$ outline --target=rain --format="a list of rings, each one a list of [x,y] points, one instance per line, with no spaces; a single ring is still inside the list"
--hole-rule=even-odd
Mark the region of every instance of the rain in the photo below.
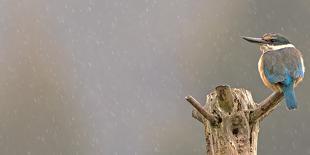
[[[260,102],[272,92],[262,84],[256,65],[260,55],[258,48],[243,41],[240,36],[260,36],[267,32],[276,32],[287,36],[303,54],[307,71],[309,65],[310,31],[310,1],[306,0],[259,0],[222,1],[200,0],[171,0],[167,1],[153,0],[67,0],[61,1],[43,0],[0,0],[0,140],[0,154],[7,155],[144,155],[206,155],[203,125],[191,117],[192,107],[183,99],[187,95],[192,95],[203,104],[206,96],[218,85],[225,84],[238,88],[250,90],[255,101]],[[293,154],[310,154],[310,121],[310,106],[307,93],[310,88],[309,77],[306,73],[304,80],[296,90],[298,101],[298,109],[294,111],[287,111],[284,102],[261,124],[258,146],[258,154],[288,155]]]

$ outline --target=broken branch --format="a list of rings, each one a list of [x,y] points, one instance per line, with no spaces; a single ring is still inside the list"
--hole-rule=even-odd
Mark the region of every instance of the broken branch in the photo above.
[[[283,93],[281,92],[273,92],[271,95],[264,100],[259,103],[257,108],[252,112],[250,118],[251,122],[255,122],[259,120],[261,120],[272,112],[280,102],[283,98]]]
[[[195,99],[191,96],[186,96],[185,98],[199,113],[205,118],[213,124],[219,122],[217,118],[213,115],[204,109],[202,105]],[[198,115],[196,119],[200,121],[201,121],[203,120],[199,120]]]

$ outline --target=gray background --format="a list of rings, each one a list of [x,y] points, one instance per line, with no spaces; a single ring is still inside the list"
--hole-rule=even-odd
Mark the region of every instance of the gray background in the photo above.
[[[260,36],[266,32],[278,32],[285,35],[303,52],[306,65],[309,69],[310,27],[310,0],[241,0],[237,1],[227,0],[216,1],[207,0],[46,0],[0,0],[0,144],[0,155],[7,155],[191,155],[203,155],[205,152],[203,130],[203,126],[191,117],[192,107],[183,100],[189,93],[203,103],[206,95],[219,84],[228,84],[234,87],[242,87],[251,91],[255,100],[260,101],[272,92],[264,87],[259,77],[257,65],[260,54],[257,46],[249,44],[240,39],[239,35]],[[288,112],[283,104],[269,117],[262,123],[258,147],[259,154],[287,155],[294,154],[310,154],[309,90],[309,77],[307,73],[304,81],[296,91],[300,106],[297,111]]]

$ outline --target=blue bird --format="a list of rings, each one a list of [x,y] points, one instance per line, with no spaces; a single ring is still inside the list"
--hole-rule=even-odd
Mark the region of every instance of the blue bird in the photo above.
[[[274,33],[268,33],[259,38],[247,37],[242,38],[252,43],[256,43],[260,45],[260,50],[262,53],[258,63],[258,69],[262,80],[265,86],[275,91],[283,92],[285,99],[286,104],[288,109],[292,110],[297,108],[297,102],[294,89],[302,80],[304,76],[305,69],[302,54],[294,45],[290,43],[290,41],[280,34]]]

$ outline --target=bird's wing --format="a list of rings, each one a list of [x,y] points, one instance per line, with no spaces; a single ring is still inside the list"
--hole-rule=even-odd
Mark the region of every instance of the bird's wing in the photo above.
[[[292,79],[294,80],[300,77],[304,76],[301,54],[297,49],[293,48],[283,48],[285,49],[280,49],[275,51],[271,51],[264,53],[263,58],[263,63],[264,67],[263,67],[265,75],[270,83],[276,84],[274,83],[284,82],[287,80]]]

